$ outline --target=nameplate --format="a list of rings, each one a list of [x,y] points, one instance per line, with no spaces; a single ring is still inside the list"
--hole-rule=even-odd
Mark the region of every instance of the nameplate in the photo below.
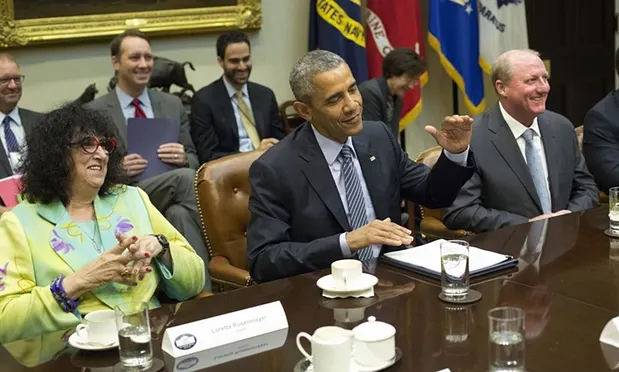
[[[243,352],[244,356],[250,355],[259,352],[283,345],[287,336],[288,324],[285,312],[280,302],[278,301],[250,308],[169,328],[165,330],[162,346],[164,352],[174,359],[200,353],[201,365],[212,363],[218,364],[233,359],[235,353]],[[273,346],[282,339],[282,334],[284,334],[281,344]],[[187,362],[186,367],[191,363]]]

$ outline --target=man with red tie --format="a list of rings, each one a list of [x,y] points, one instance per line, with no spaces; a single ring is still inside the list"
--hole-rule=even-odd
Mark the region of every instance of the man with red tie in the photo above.
[[[179,143],[166,143],[158,147],[157,153],[162,162],[173,165],[178,168],[150,178],[138,181],[137,186],[143,189],[149,196],[152,202],[187,240],[198,254],[208,263],[208,254],[201,230],[201,224],[196,202],[194,188],[195,171],[199,165],[195,147],[190,137],[188,117],[179,98],[173,95],[153,90],[147,89],[154,65],[150,42],[147,35],[138,30],[129,29],[114,38],[110,45],[112,63],[118,79],[118,85],[107,94],[89,103],[88,107],[103,111],[110,116],[116,125],[119,132],[118,150],[125,153],[123,164],[129,176],[134,177],[144,172],[149,162],[137,153],[127,154],[127,120],[131,118],[163,118],[177,120],[180,124]],[[210,290],[210,280],[207,272],[207,281],[206,290]]]

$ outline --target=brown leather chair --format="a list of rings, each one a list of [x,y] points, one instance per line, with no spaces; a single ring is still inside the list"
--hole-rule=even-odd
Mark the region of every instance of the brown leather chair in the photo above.
[[[290,100],[282,103],[279,107],[279,113],[284,126],[284,130],[287,135],[297,127],[302,124],[305,120],[297,114],[293,107],[294,100]]]
[[[472,235],[472,232],[460,229],[456,230],[452,230],[446,227],[443,223],[440,209],[431,209],[421,206],[420,210],[421,214],[420,231],[423,236],[430,240],[443,239],[453,239],[460,238],[465,236]],[[442,149],[439,145],[425,150],[417,156],[416,161],[424,164],[431,168],[434,166],[441,154]]]
[[[198,208],[201,218],[202,226],[210,260],[208,268],[213,284],[213,291],[222,291],[250,286],[253,282],[247,270],[246,241],[246,232],[250,214],[248,209],[249,191],[249,167],[264,151],[253,151],[228,156],[203,164],[197,172],[195,185]]]

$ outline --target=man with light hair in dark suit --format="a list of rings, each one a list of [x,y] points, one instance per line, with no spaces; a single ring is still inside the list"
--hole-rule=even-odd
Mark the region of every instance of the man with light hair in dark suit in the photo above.
[[[125,153],[123,164],[129,176],[134,177],[144,172],[149,163],[138,154],[127,154],[127,120],[131,118],[164,118],[176,120],[180,123],[179,143],[167,143],[160,146],[157,151],[160,160],[178,168],[138,182],[137,186],[143,189],[148,195],[153,203],[172,224],[187,240],[201,258],[208,264],[208,253],[201,230],[201,223],[194,190],[195,172],[199,165],[194,145],[190,137],[188,117],[179,98],[172,95],[147,88],[153,68],[153,57],[148,36],[139,30],[129,29],[114,38],[110,45],[112,63],[118,78],[118,83],[115,89],[91,102],[86,106],[105,112],[115,123],[119,133],[118,150]],[[207,273],[206,290],[210,290],[210,280]]]
[[[0,53],[0,152],[0,179],[11,176],[18,171],[19,162],[22,152],[25,148],[25,142],[26,134],[34,124],[41,114],[40,113],[17,107],[22,95],[22,84],[25,78],[21,73],[19,65],[11,55],[6,53]],[[0,215],[7,210],[0,198]]]

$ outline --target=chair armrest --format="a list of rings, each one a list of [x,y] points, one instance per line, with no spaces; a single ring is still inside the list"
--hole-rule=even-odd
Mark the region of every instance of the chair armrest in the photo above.
[[[207,267],[212,280],[215,282],[226,285],[230,285],[238,288],[241,287],[247,287],[253,284],[253,282],[248,271],[236,267],[230,264],[229,260],[223,256],[212,256]]]
[[[448,229],[440,220],[434,217],[430,216],[426,216],[421,220],[420,227],[421,233],[427,236],[432,240],[437,239],[443,238],[450,239],[460,238],[466,236],[473,235],[473,233],[462,229],[452,230]]]

